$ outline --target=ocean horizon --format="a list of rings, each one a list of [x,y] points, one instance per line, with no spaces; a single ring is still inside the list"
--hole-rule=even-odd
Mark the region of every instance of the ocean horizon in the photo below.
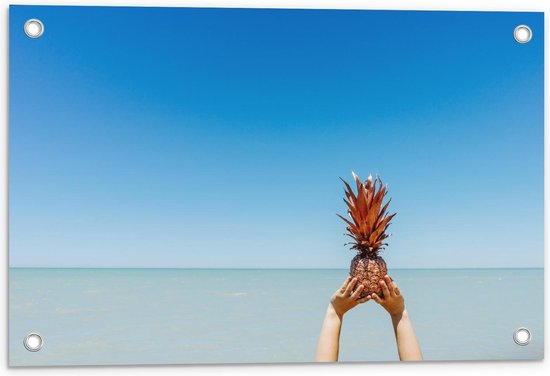
[[[312,362],[324,314],[332,294],[346,278],[348,269],[278,268],[97,268],[9,267],[9,364],[13,366],[32,365],[104,365],[153,364],[271,363]],[[542,359],[544,355],[544,325],[543,268],[482,268],[408,269],[391,268],[389,273],[399,285],[421,346],[425,360],[485,360]],[[391,321],[383,308],[372,301],[357,307],[345,314],[340,343],[340,360],[349,362],[396,361],[398,357]],[[28,332],[38,332],[44,337],[44,347],[38,352],[28,352],[21,343]],[[531,329],[533,340],[528,346],[517,346],[512,338],[513,331],[522,326]]]
[[[335,268],[321,267],[317,268],[295,267],[271,267],[267,268],[259,267],[243,267],[239,268],[235,267],[145,267],[135,266],[130,267],[122,266],[66,266],[62,267],[42,266],[10,266],[9,269],[157,269],[180,270],[349,270],[349,267],[343,268]],[[467,270],[471,269],[478,270],[504,270],[545,269],[542,267],[537,267],[533,266],[531,267],[438,267],[422,267],[388,268],[389,271],[400,270]]]

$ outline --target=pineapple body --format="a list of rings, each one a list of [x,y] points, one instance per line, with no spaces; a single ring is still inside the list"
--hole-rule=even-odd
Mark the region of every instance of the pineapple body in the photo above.
[[[350,275],[358,279],[357,286],[361,283],[364,287],[360,297],[362,298],[374,293],[381,297],[383,296],[381,287],[380,287],[379,282],[387,273],[387,267],[383,258],[377,255],[370,255],[366,253],[358,253],[352,260],[350,268]]]

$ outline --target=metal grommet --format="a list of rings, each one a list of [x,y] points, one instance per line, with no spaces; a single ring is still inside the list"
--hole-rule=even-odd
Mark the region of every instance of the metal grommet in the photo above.
[[[29,37],[34,39],[38,38],[43,35],[44,31],[44,25],[40,20],[36,19],[30,19],[25,22],[24,27],[25,34]]]
[[[524,44],[529,42],[532,38],[532,30],[526,25],[518,25],[514,30],[514,37],[517,42],[520,43]]]
[[[524,327],[520,327],[514,332],[513,337],[515,343],[521,346],[525,346],[529,344],[531,341],[532,337],[531,333],[528,329]]]
[[[24,338],[23,343],[25,347],[28,351],[35,352],[39,351],[42,348],[43,344],[43,340],[40,334],[33,332],[31,332]]]

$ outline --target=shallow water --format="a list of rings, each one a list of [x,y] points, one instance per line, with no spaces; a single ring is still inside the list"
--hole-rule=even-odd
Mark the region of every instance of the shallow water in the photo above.
[[[188,363],[311,362],[327,304],[332,293],[341,285],[347,274],[346,270],[178,269],[53,269],[11,268],[9,275],[9,365],[183,364]],[[464,360],[539,359],[543,358],[543,269],[469,269],[413,270],[389,270],[402,291],[426,360]],[[341,336],[340,361],[392,361],[398,359],[393,331],[389,317],[374,301],[355,307],[345,317]],[[21,341],[31,330],[40,333],[44,339],[43,349],[33,354],[24,349]],[[528,327],[534,335],[528,346],[517,346],[512,339],[513,330],[521,326]]]

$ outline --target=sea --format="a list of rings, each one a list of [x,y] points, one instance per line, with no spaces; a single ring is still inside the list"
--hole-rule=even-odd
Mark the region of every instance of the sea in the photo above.
[[[347,270],[321,269],[159,269],[9,268],[9,366],[182,364],[281,363],[312,362],[325,312],[331,297],[347,276]],[[437,361],[542,359],[544,355],[544,273],[542,269],[398,269],[388,271],[401,290],[425,360]],[[344,316],[340,341],[340,362],[399,361],[391,318],[376,302],[370,301],[354,308]],[[23,345],[23,339],[30,332],[39,333],[43,340],[41,351],[29,352]],[[513,332],[520,327],[528,328],[532,335],[531,343],[520,347],[513,340]]]

